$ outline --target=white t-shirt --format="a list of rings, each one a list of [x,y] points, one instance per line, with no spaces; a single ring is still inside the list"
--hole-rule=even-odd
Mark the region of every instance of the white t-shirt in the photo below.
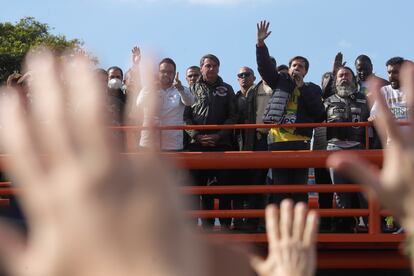
[[[393,114],[395,118],[399,121],[408,119],[408,115],[407,113],[408,109],[407,105],[406,96],[404,92],[398,89],[393,89],[390,84],[381,88],[381,92],[384,97],[388,107]],[[377,103],[374,103],[374,104],[371,110],[371,116],[376,116],[378,111],[377,110]]]
[[[381,93],[384,97],[387,105],[397,121],[403,121],[408,119],[408,109],[405,92],[398,89],[393,89],[391,85],[387,85],[381,88]],[[378,107],[376,102],[372,107],[370,113],[371,117],[375,117],[378,112]],[[400,131],[405,131],[408,127],[402,126]],[[387,139],[387,144],[391,143],[390,142],[390,138]]]

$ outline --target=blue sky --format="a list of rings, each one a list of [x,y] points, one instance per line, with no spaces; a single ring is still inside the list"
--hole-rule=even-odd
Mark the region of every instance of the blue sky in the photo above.
[[[398,55],[408,59],[414,59],[413,34],[412,28],[414,4],[413,0],[375,0],[349,0],[345,1],[327,0],[143,0],[25,0],[13,1],[1,0],[0,21],[16,21],[25,16],[31,16],[53,27],[56,34],[63,34],[70,38],[79,38],[85,42],[86,49],[93,52],[99,59],[104,69],[114,64],[126,69],[130,66],[130,50],[135,45],[139,45],[144,55],[154,51],[161,57],[171,57],[176,61],[182,80],[186,68],[191,65],[197,65],[201,56],[207,53],[216,54],[221,60],[220,74],[225,81],[233,85],[234,89],[238,90],[236,75],[239,68],[246,65],[256,70],[255,54],[256,22],[265,19],[271,22],[272,35],[266,41],[271,53],[280,64],[287,63],[290,57],[301,54],[310,60],[310,70],[305,80],[319,84],[322,74],[331,69],[334,56],[340,50],[344,55],[344,59],[353,68],[353,62],[358,55],[364,53],[372,58],[375,72],[382,77],[386,76],[385,63],[388,58]]]

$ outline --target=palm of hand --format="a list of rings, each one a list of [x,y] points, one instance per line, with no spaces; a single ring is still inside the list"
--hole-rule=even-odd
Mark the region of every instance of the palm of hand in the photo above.
[[[140,156],[137,161],[120,156],[116,142],[112,140],[102,116],[104,100],[88,64],[83,57],[75,57],[76,67],[63,64],[61,73],[56,67],[56,62],[49,52],[28,59],[29,69],[34,72],[33,94],[34,98],[29,117],[16,96],[2,101],[2,126],[9,131],[2,132],[2,141],[11,154],[9,167],[11,173],[23,187],[20,193],[21,201],[29,222],[29,235],[26,242],[19,234],[9,228],[2,228],[0,252],[5,259],[9,271],[14,275],[150,275],[187,275],[183,269],[190,268],[184,255],[198,256],[191,246],[183,251],[184,239],[191,244],[192,236],[182,225],[182,218],[179,211],[180,205],[176,197],[174,175],[153,152]],[[64,89],[60,81],[60,72],[68,84]],[[67,109],[65,100],[72,102],[75,108]],[[42,153],[47,153],[47,159],[40,157]],[[199,246],[200,254],[204,250]]]

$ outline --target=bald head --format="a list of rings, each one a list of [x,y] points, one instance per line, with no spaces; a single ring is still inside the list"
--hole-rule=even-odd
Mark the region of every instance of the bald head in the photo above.
[[[254,71],[250,68],[246,66],[244,66],[240,68],[238,73],[237,75],[240,88],[243,93],[247,92],[248,89],[253,85],[255,80]]]

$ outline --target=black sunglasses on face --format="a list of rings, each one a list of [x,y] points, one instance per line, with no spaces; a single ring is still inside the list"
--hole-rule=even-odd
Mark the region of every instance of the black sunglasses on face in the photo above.
[[[252,74],[247,72],[245,73],[241,73],[237,74],[238,78],[242,78],[241,79],[250,77],[251,75]]]

